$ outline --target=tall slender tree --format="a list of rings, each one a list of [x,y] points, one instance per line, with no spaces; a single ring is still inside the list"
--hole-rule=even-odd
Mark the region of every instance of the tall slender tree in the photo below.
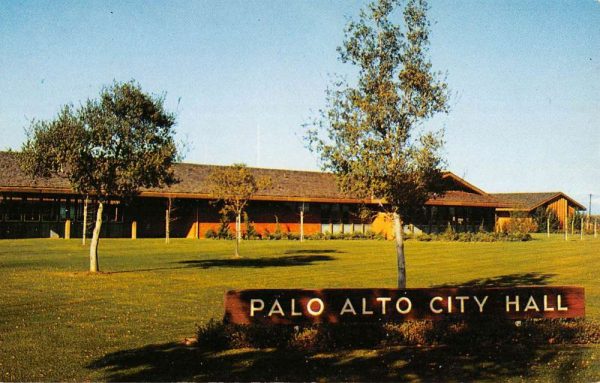
[[[211,173],[208,181],[212,193],[217,201],[222,202],[223,206],[221,213],[225,215],[232,213],[236,219],[235,257],[239,259],[239,243],[241,239],[241,217],[249,201],[258,191],[263,190],[269,187],[271,183],[270,177],[256,177],[251,170],[247,168],[245,164],[235,164],[231,166],[215,168]]]
[[[22,168],[34,177],[45,177],[56,176],[68,179],[74,190],[97,201],[96,218],[90,248],[90,272],[99,272],[98,247],[105,203],[112,199],[127,200],[138,194],[140,189],[173,184],[176,180],[171,165],[179,159],[174,137],[175,116],[164,109],[164,97],[151,96],[143,92],[139,84],[133,82],[115,83],[101,91],[99,99],[89,100],[78,108],[68,105],[64,106],[53,121],[33,121],[27,132],[27,139],[22,148]]]
[[[350,83],[343,79],[337,80],[327,91],[327,105],[308,126],[307,140],[310,148],[319,154],[323,169],[336,173],[341,190],[353,195],[366,198],[375,197],[382,201],[381,207],[393,217],[397,256],[398,286],[403,289],[406,285],[406,272],[402,223],[423,208],[424,203],[435,194],[442,193],[441,181],[444,162],[440,154],[443,143],[443,132],[425,129],[423,123],[438,112],[447,112],[447,86],[439,73],[434,72],[428,59],[429,25],[426,15],[428,7],[425,0],[408,0],[403,8],[401,24],[395,23],[396,10],[404,3],[399,0],[381,0],[369,4],[356,21],[350,21],[347,26],[343,43],[338,49],[340,61],[356,66],[358,75],[356,82]]]

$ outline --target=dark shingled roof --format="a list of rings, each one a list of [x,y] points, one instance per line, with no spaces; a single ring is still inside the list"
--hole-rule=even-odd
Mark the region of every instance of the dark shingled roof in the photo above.
[[[502,203],[506,205],[506,207],[514,209],[520,209],[530,211],[558,197],[564,197],[573,205],[585,211],[585,207],[563,193],[561,192],[524,192],[522,193],[491,193],[492,196],[496,198]]]
[[[20,187],[29,188],[50,188],[71,189],[68,180],[58,178],[54,177],[49,179],[41,178],[32,179],[32,177],[25,174],[20,168],[18,160],[18,153],[12,152],[0,152],[0,187],[12,187],[16,188]]]
[[[497,199],[488,194],[478,194],[455,190],[449,190],[444,194],[436,198],[430,200],[425,204],[430,205],[464,206],[494,207],[502,206]]]
[[[270,177],[272,184],[268,189],[260,191],[259,195],[263,197],[294,198],[337,199],[345,199],[352,198],[345,195],[338,189],[334,175],[329,173],[309,171],[302,171],[256,168],[248,168],[254,173],[255,177]],[[179,193],[210,194],[209,186],[206,181],[213,170],[221,167],[214,165],[205,165],[182,163],[175,165],[175,173],[180,182],[167,188],[146,190],[145,191],[168,193]]]
[[[271,177],[272,185],[269,189],[260,192],[260,196],[265,198],[286,199],[304,198],[321,200],[340,199],[353,199],[344,195],[337,187],[334,174],[320,172],[251,168],[256,177]],[[21,169],[18,162],[18,153],[12,152],[0,152],[0,189],[15,189],[32,190],[51,189],[66,192],[72,192],[68,180],[56,177],[48,178],[33,178],[25,174]],[[211,193],[206,180],[210,173],[220,166],[180,163],[174,165],[175,176],[181,181],[169,187],[163,188],[142,189],[142,194],[152,195],[157,194],[175,194],[181,197],[190,196],[207,195]]]
[[[255,168],[250,168],[256,176],[267,176],[272,180],[272,186],[268,189],[259,193],[255,199],[271,200],[336,201],[359,202],[361,200],[343,194],[338,188],[334,174],[311,171],[301,171]],[[56,193],[70,193],[72,190],[67,180],[55,177],[47,179],[40,178],[36,179],[26,175],[20,168],[18,162],[18,153],[12,152],[0,152],[0,190],[5,190]],[[167,188],[142,189],[142,195],[149,196],[161,196],[172,195],[181,198],[187,197],[194,198],[209,198],[210,190],[206,181],[211,171],[220,166],[181,163],[174,165],[175,173],[180,182]],[[450,190],[444,195],[429,201],[428,205],[446,205],[495,207],[500,206],[495,198],[474,187],[452,173],[448,172],[445,177],[454,182],[459,190]],[[472,193],[465,190],[474,190]]]

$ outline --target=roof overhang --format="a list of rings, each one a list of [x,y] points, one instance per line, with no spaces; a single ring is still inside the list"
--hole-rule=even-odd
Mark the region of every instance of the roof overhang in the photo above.
[[[301,202],[326,203],[374,204],[379,204],[380,201],[376,199],[330,198],[332,197],[314,197],[274,196],[257,195],[249,199],[255,201]],[[0,192],[19,193],[45,195],[53,195],[57,194],[68,195],[81,195],[68,188],[24,187],[0,187]],[[213,200],[216,198],[210,194],[200,193],[166,192],[145,191],[141,191],[137,197],[158,198],[200,199]]]
[[[511,204],[509,203],[502,207],[497,208],[500,211],[516,211],[531,212],[540,207],[547,204],[552,201],[558,198],[563,198],[567,200],[569,204],[573,206],[578,210],[587,210],[584,206],[564,193],[562,192],[558,192],[550,196],[537,202],[533,205],[529,206],[515,206],[515,204]]]
[[[499,203],[491,202],[476,202],[454,201],[451,200],[447,201],[438,201],[432,200],[425,203],[426,206],[450,206],[473,207],[478,207],[497,208]]]
[[[453,173],[449,171],[443,173],[443,178],[449,178],[454,180],[454,181],[471,190],[477,194],[483,195],[487,195],[488,193],[480,189]]]

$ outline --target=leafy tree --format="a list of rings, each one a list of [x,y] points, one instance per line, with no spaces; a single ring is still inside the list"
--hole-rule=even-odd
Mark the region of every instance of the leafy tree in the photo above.
[[[550,228],[550,232],[556,232],[560,230],[560,221],[556,213],[551,209],[544,207],[538,207],[535,211],[533,215],[537,228],[537,232],[546,232],[549,224]]]
[[[361,12],[358,21],[350,21],[347,26],[343,43],[338,49],[341,61],[356,66],[358,74],[357,83],[351,84],[342,79],[336,81],[327,91],[327,106],[308,126],[307,140],[310,148],[320,155],[323,168],[336,174],[341,189],[349,194],[366,198],[376,197],[383,201],[382,208],[393,216],[398,264],[398,287],[406,287],[406,277],[402,222],[418,212],[429,198],[442,191],[441,183],[443,160],[439,153],[443,143],[442,132],[423,129],[423,122],[439,112],[447,112],[447,86],[432,69],[428,57],[429,22],[426,17],[427,5],[425,0],[408,0],[403,11],[403,28],[392,21],[395,9],[401,5],[400,0],[381,0],[370,4]]]
[[[246,231],[246,238],[249,239],[255,239],[260,238],[260,234],[257,231],[254,225],[254,222],[250,221],[249,217],[246,211],[243,214],[243,219]]]
[[[271,180],[266,177],[255,177],[251,170],[247,168],[245,164],[235,164],[228,167],[219,167],[214,169],[209,176],[209,183],[212,193],[216,200],[223,203],[223,208],[220,213],[224,215],[231,213],[236,216],[236,228],[235,257],[239,259],[239,244],[241,237],[241,217],[248,202],[258,191],[269,187]]]
[[[140,188],[160,187],[173,184],[176,180],[171,166],[178,158],[176,145],[173,138],[175,121],[175,116],[164,109],[164,98],[145,94],[138,83],[132,82],[114,83],[110,86],[103,88],[98,99],[89,100],[76,109],[73,105],[65,105],[54,120],[46,121],[33,121],[27,131],[27,139],[22,148],[22,168],[34,177],[58,176],[68,179],[75,192],[97,199],[96,219],[90,249],[90,272],[99,272],[98,247],[104,204],[112,198],[128,199],[138,194]]]
[[[233,238],[233,237],[230,231],[229,225],[230,223],[229,214],[225,212],[221,211],[221,215],[219,219],[219,225],[216,232],[216,238],[221,239],[229,239]]]

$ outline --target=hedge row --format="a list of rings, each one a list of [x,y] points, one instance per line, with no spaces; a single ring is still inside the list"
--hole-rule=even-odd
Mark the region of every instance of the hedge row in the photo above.
[[[481,347],[506,344],[552,344],[556,343],[575,344],[600,343],[600,324],[592,321],[555,319],[551,320],[529,320],[521,322],[499,319],[495,319],[492,324],[488,321],[409,321],[401,323],[367,324],[350,324],[297,326],[277,325],[268,326],[252,325],[234,325],[213,321],[199,327],[197,333],[197,347],[208,350],[218,350],[248,348],[274,348],[310,351],[325,351],[343,349],[427,345],[460,345],[470,347]]]

